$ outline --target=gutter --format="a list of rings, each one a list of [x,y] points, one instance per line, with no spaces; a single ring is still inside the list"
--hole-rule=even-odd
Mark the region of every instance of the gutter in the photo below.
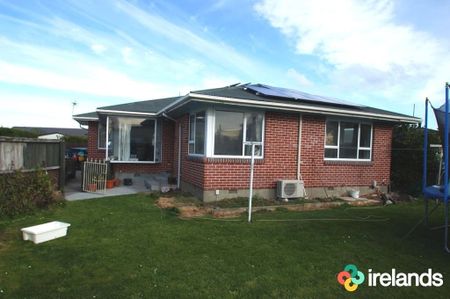
[[[79,117],[73,116],[72,118],[75,120],[89,120],[87,121],[92,120],[98,120],[98,118],[92,117]]]
[[[192,93],[188,94],[196,100],[206,102],[220,102],[226,104],[236,104],[236,103],[247,106],[257,106],[263,108],[265,108],[288,111],[305,112],[315,114],[322,114],[325,112],[330,115],[353,117],[361,117],[381,120],[405,123],[420,123],[422,119],[413,117],[407,117],[393,116],[384,114],[355,111],[333,108],[314,107],[303,105],[296,105],[266,101],[262,102],[260,101],[214,96]]]
[[[97,109],[96,112],[114,114],[122,114],[129,115],[146,116],[156,116],[157,114],[158,113],[140,112],[120,111],[118,110],[111,110]]]

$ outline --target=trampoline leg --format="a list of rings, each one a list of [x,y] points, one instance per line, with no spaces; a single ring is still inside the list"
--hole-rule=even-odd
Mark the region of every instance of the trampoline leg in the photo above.
[[[448,204],[448,199],[445,203],[445,221],[444,226],[445,224],[444,231],[444,239],[445,245],[444,243],[444,248],[447,253],[450,253],[450,251],[448,241],[448,226],[449,222],[448,215],[449,217]]]

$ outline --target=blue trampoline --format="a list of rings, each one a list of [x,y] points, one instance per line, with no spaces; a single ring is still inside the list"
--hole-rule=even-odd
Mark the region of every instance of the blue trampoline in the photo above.
[[[428,225],[428,217],[432,211],[429,211],[429,200],[434,199],[439,200],[444,203],[445,207],[444,212],[444,248],[446,252],[450,253],[450,250],[448,246],[448,231],[449,213],[448,209],[449,193],[449,145],[449,90],[450,86],[447,82],[445,85],[445,104],[438,108],[434,108],[431,104],[428,98],[425,101],[425,117],[424,140],[423,149],[424,153],[423,160],[423,183],[422,188],[425,201],[425,224]],[[431,106],[434,112],[443,144],[443,159],[444,165],[443,172],[444,176],[443,180],[444,184],[440,186],[432,185],[434,186],[427,186],[427,174],[428,152],[428,107]]]

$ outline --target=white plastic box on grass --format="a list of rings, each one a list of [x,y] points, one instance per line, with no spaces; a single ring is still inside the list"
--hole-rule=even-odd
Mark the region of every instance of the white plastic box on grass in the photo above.
[[[23,240],[30,240],[36,244],[44,242],[58,238],[63,237],[67,235],[67,231],[70,224],[62,222],[56,221],[46,223],[42,224],[23,228],[21,230],[23,234]]]

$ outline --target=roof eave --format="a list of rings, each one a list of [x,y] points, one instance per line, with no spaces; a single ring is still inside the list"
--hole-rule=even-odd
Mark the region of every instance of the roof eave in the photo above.
[[[93,121],[98,121],[98,118],[92,117],[81,117],[74,116],[72,117],[74,120],[78,120]]]
[[[96,117],[92,117],[76,116],[72,116],[72,120],[73,119],[79,123],[81,125],[88,125],[89,122],[98,122],[99,119]]]
[[[145,112],[127,111],[115,110],[97,109],[96,112],[99,113],[111,115],[118,115],[137,116],[155,116],[159,113]]]
[[[211,102],[229,104],[236,104],[254,107],[267,108],[271,109],[288,111],[305,112],[315,114],[322,114],[343,116],[350,117],[366,118],[401,123],[407,123],[416,124],[421,123],[421,119],[414,117],[405,117],[390,115],[379,113],[362,112],[358,111],[344,109],[316,107],[296,104],[279,103],[268,101],[261,101],[244,99],[205,95],[194,93],[190,93],[189,96],[197,101]]]

